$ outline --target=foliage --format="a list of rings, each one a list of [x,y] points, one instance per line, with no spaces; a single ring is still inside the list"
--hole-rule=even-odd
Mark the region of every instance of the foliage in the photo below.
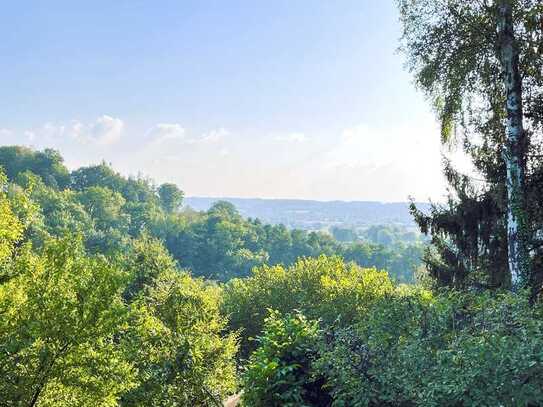
[[[199,280],[195,280],[186,274],[181,274],[174,269],[162,271],[150,285],[131,303],[131,322],[127,335],[123,341],[127,356],[138,369],[138,386],[123,396],[122,405],[131,406],[170,405],[187,405],[195,406],[220,405],[222,399],[236,389],[236,370],[234,359],[237,349],[237,339],[235,334],[223,334],[226,322],[219,312],[219,300],[220,290]]]
[[[257,219],[244,219],[231,203],[218,201],[206,212],[196,212],[186,209],[179,211],[184,195],[176,185],[167,183],[156,188],[152,182],[143,178],[126,178],[117,173],[107,163],[77,169],[70,173],[70,182],[62,184],[64,188],[52,187],[42,178],[43,171],[35,174],[31,158],[39,153],[32,150],[6,147],[9,157],[16,157],[15,161],[24,161],[26,166],[11,166],[9,187],[15,197],[12,202],[23,202],[24,195],[17,193],[16,186],[29,191],[30,203],[36,207],[32,222],[26,230],[25,240],[32,240],[35,247],[41,247],[48,237],[61,237],[66,233],[79,233],[83,235],[86,249],[91,253],[111,254],[130,250],[130,241],[144,233],[162,240],[169,252],[182,267],[191,271],[193,275],[221,281],[248,276],[253,267],[265,264],[278,264],[291,265],[300,257],[316,257],[320,255],[339,255],[368,267],[386,268],[396,280],[404,282],[413,281],[413,272],[420,264],[421,248],[412,244],[386,247],[366,242],[363,251],[358,244],[344,246],[327,234],[288,229],[282,225],[264,225]],[[0,153],[0,165],[10,165],[2,161]],[[17,154],[27,154],[22,158],[17,158]]]
[[[157,191],[160,199],[160,203],[165,212],[171,213],[177,210],[181,207],[184,195],[182,191],[174,184],[170,183],[165,183],[160,186]]]
[[[323,381],[321,377],[313,377],[311,366],[313,356],[316,352],[319,335],[319,329],[317,321],[309,321],[301,314],[287,315],[283,317],[276,311],[272,310],[264,322],[263,334],[257,340],[259,347],[251,356],[243,379],[244,389],[243,400],[246,405],[258,407],[289,406],[324,406],[329,404],[329,397],[322,388]]]
[[[81,406],[216,405],[238,387],[236,362],[247,363],[242,382],[247,405],[537,405],[543,403],[539,390],[543,385],[543,311],[539,305],[530,306],[526,293],[463,291],[431,291],[415,286],[396,286],[386,273],[369,267],[377,265],[391,269],[397,280],[410,280],[405,270],[417,267],[422,247],[416,244],[400,244],[381,228],[367,231],[387,246],[361,242],[344,246],[325,234],[305,232],[243,219],[232,205],[220,202],[206,212],[165,210],[157,190],[147,180],[125,179],[104,164],[74,171],[70,187],[51,187],[42,178],[27,170],[16,174],[15,180],[0,178],[0,375],[0,396],[5,405]],[[178,266],[187,266],[196,274],[227,282],[224,286],[190,276]],[[451,272],[463,272],[459,262]]]
[[[0,170],[0,265],[6,261],[13,251],[15,243],[22,237],[23,227],[20,221],[14,213],[11,205],[6,195],[7,182],[4,175]],[[2,275],[0,273],[0,280]]]
[[[89,257],[84,254],[80,239],[67,238],[63,240],[47,242],[42,255],[30,253],[29,246],[19,253],[12,267],[19,270],[14,277],[0,286],[0,342],[1,354],[0,368],[3,379],[0,388],[1,399],[8,405],[50,405],[61,406],[93,405],[115,406],[121,393],[134,386],[134,372],[130,364],[123,360],[121,351],[115,343],[114,337],[126,322],[126,310],[120,298],[120,290],[126,277],[124,273],[104,259]]]
[[[374,225],[369,227],[362,232],[362,237],[366,240],[375,244],[386,246],[392,246],[400,244],[413,244],[420,243],[421,239],[421,235],[402,227],[391,225]]]
[[[543,125],[543,83],[541,49],[543,27],[540,23],[543,11],[538,0],[518,0],[505,2],[398,0],[403,28],[402,47],[408,57],[408,64],[417,84],[433,102],[442,125],[442,139],[450,147],[459,146],[471,160],[476,171],[474,176],[459,173],[449,161],[445,160],[444,170],[450,189],[449,200],[443,205],[433,205],[431,213],[422,213],[412,204],[412,211],[422,231],[431,237],[433,248],[425,257],[425,264],[440,285],[451,287],[509,287],[511,283],[508,260],[508,243],[507,210],[521,213],[519,224],[522,231],[518,239],[528,244],[531,255],[526,255],[521,263],[532,263],[531,284],[535,297],[543,281],[543,273],[538,271],[543,259],[541,232],[543,221],[540,196],[542,189],[541,145]],[[512,185],[507,180],[507,163],[511,156],[511,145],[506,139],[506,96],[502,80],[504,76],[499,55],[500,43],[498,33],[498,6],[503,3],[511,5],[513,10],[513,32],[519,52],[520,90],[524,129],[522,142],[512,150],[522,158],[519,164],[526,172],[526,186],[515,195],[523,195],[525,203],[513,209],[507,197]]]
[[[242,379],[243,401],[250,406],[543,406],[543,309],[537,295],[543,281],[543,166],[540,159],[543,134],[543,63],[541,56],[543,9],[539,1],[398,0],[403,28],[403,47],[416,82],[432,101],[441,122],[442,141],[449,146],[460,144],[482,178],[482,184],[459,172],[445,159],[444,170],[451,192],[445,205],[432,205],[428,214],[411,205],[412,212],[422,232],[432,238],[423,260],[432,279],[417,285],[397,285],[413,281],[413,271],[419,268],[425,240],[398,228],[376,225],[363,230],[332,228],[332,235],[263,224],[257,219],[244,219],[232,204],[218,201],[205,213],[182,208],[183,192],[170,182],[159,186],[147,179],[122,176],[105,163],[69,171],[55,150],[35,151],[25,147],[0,147],[0,213],[0,404],[10,406],[215,406],[238,389],[237,363],[245,364]],[[526,131],[516,152],[505,141],[505,95],[496,25],[500,3],[513,6],[513,34],[518,41],[522,99]],[[520,164],[527,174],[523,225],[528,224],[532,291],[508,292],[511,226],[505,215],[512,210],[506,164],[512,151],[522,158]]]
[[[543,357],[541,353],[543,325],[540,308],[531,309],[526,295],[444,292],[434,297],[426,291],[401,289],[391,296],[384,297],[358,325],[341,330],[333,330],[327,334],[333,338],[324,348],[316,368],[328,374],[328,385],[334,398],[334,405],[422,405],[427,406],[486,405],[538,405],[543,401],[540,390],[543,383]]]
[[[336,321],[343,325],[350,324],[362,317],[371,303],[393,289],[392,283],[385,272],[380,272],[374,269],[363,269],[353,263],[345,263],[341,258],[321,256],[315,259],[311,258],[301,259],[292,266],[286,268],[282,266],[264,266],[254,269],[251,278],[231,280],[225,287],[223,309],[230,319],[230,326],[233,331],[242,330],[242,355],[246,356],[254,346],[249,339],[256,336],[261,332],[268,308],[284,314],[298,310],[311,319],[320,319],[328,325]]]
[[[220,289],[181,272],[160,242],[145,234],[127,245],[127,252],[115,251],[107,258],[102,255],[91,255],[84,249],[82,236],[68,235],[62,238],[50,238],[47,233],[40,235],[39,249],[32,246],[31,241],[21,242],[25,235],[35,240],[41,226],[30,225],[25,218],[18,219],[17,212],[31,216],[36,208],[29,204],[28,194],[41,194],[45,186],[36,181],[31,189],[0,192],[0,208],[2,215],[0,226],[0,317],[0,397],[3,405],[77,406],[158,405],[215,405],[228,393],[234,391],[236,383],[234,357],[237,350],[237,336],[224,332],[226,321],[219,311]],[[49,198],[50,206],[36,209],[47,211],[52,226],[58,221],[73,222],[64,214],[79,213],[77,205],[58,205],[65,195],[73,192],[55,190]],[[60,231],[68,231],[74,223],[64,223],[68,228],[58,226]]]
[[[123,295],[124,299],[129,303],[139,295],[144,295],[155,283],[157,278],[164,272],[171,272],[177,270],[177,264],[165,249],[162,243],[147,234],[144,234],[138,238],[132,241],[126,257],[123,262],[124,266],[130,272],[130,280],[125,289]]]
[[[292,401],[294,405],[375,406],[540,405],[543,401],[540,389],[543,384],[543,308],[529,305],[529,293],[512,294],[507,292],[474,292],[442,291],[436,294],[416,287],[400,286],[380,296],[367,307],[363,317],[348,325],[310,322],[301,314],[282,316],[275,311],[265,320],[256,351],[250,357],[244,383],[248,405],[278,405]],[[303,397],[307,389],[320,395],[309,404]]]
[[[319,281],[318,272],[310,278],[292,283],[293,289],[284,295],[282,280],[296,270],[281,273],[277,268],[269,268],[244,281],[233,280],[226,289],[225,300],[235,304],[235,298],[247,297],[232,315],[232,323],[247,327],[257,332],[257,349],[251,354],[244,377],[247,405],[279,405],[283,404],[304,405],[363,406],[392,405],[427,406],[488,405],[538,405],[542,403],[540,388],[543,384],[543,308],[530,306],[528,293],[439,291],[435,292],[412,286],[399,286],[365,296],[357,294],[356,315],[346,323],[328,318],[315,322],[320,315],[326,316],[325,290],[314,296],[315,281]],[[288,311],[274,311],[259,324],[261,316],[258,312],[267,306]],[[304,395],[307,389],[320,397],[308,403]],[[305,270],[308,274],[320,266],[312,260]],[[336,297],[333,302],[341,316],[342,301]],[[238,319],[244,312],[247,316],[243,323]],[[268,301],[257,302],[262,296]],[[298,304],[301,311],[293,311]],[[371,292],[371,285],[365,288]]]
[[[375,245],[364,242],[362,243],[354,243],[348,246],[343,249],[343,257],[346,261],[350,261],[354,262],[362,267],[369,268],[374,267],[380,270],[386,270],[391,278],[398,283],[413,283],[415,279],[414,273],[422,264],[422,260],[426,246],[423,244],[404,244],[400,243],[392,246]]]
[[[70,181],[70,177],[68,169],[64,166],[62,157],[57,151],[50,149],[46,149],[42,152],[33,150],[29,148],[20,146],[4,146],[0,148],[0,164],[3,168],[5,174],[10,180],[15,179],[17,175],[26,171],[30,171],[40,177],[46,185],[56,189],[66,187]]]

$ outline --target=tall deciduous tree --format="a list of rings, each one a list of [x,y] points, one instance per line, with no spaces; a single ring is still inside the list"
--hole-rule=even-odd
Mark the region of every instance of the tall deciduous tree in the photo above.
[[[507,184],[508,206],[507,210],[508,240],[508,260],[513,284],[517,285],[523,280],[527,279],[529,271],[529,254],[527,249],[528,237],[525,200],[526,146],[526,137],[523,124],[522,91],[522,81],[519,69],[519,54],[514,31],[512,7],[513,0],[500,0],[497,5],[498,25],[498,47],[506,99],[507,122],[506,127],[506,141],[503,155],[507,170]]]
[[[415,75],[416,83],[427,93],[436,108],[442,127],[442,142],[452,143],[462,136],[464,148],[471,154],[475,165],[487,182],[488,186],[479,188],[480,196],[488,197],[491,190],[497,213],[501,211],[501,185],[503,185],[505,200],[504,217],[506,224],[508,266],[514,286],[522,285],[530,280],[530,254],[531,236],[526,204],[526,175],[529,168],[539,166],[528,159],[531,136],[541,134],[541,108],[537,107],[541,101],[543,85],[541,70],[542,5],[536,0],[474,0],[469,2],[458,0],[398,0],[403,26],[403,47],[407,54],[409,67]],[[458,177],[449,167],[447,176],[452,183],[468,185],[467,178]],[[473,246],[475,255],[479,249],[476,235]],[[475,207],[481,209],[480,199],[474,198]],[[476,197],[477,193],[470,193],[470,199]],[[450,254],[457,257],[454,249]],[[465,191],[471,188],[461,187]]]

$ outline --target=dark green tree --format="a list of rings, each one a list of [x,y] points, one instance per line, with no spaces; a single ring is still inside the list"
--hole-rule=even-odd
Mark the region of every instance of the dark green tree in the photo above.
[[[46,149],[42,151],[36,151],[26,147],[20,146],[5,146],[0,148],[0,165],[3,169],[9,180],[14,180],[17,174],[29,171],[39,176],[43,181],[47,185],[57,189],[62,189],[68,186],[70,181],[69,173],[63,162],[63,159],[59,152],[51,149]]]
[[[182,206],[184,194],[175,184],[169,183],[165,183],[160,185],[158,189],[158,193],[160,200],[160,204],[164,210],[168,213],[172,213],[176,211]]]

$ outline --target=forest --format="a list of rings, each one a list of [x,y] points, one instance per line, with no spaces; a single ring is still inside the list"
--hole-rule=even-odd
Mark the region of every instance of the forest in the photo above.
[[[402,26],[401,48],[415,82],[432,105],[440,125],[443,146],[460,148],[473,164],[476,174],[463,174],[444,158],[443,167],[449,193],[446,202],[431,204],[429,212],[412,203],[410,211],[424,238],[387,226],[374,226],[358,234],[349,229],[332,228],[329,233],[304,231],[241,216],[233,204],[219,200],[204,212],[185,207],[182,187],[168,182],[158,185],[144,177],[123,177],[105,162],[69,171],[60,152],[17,146],[0,146],[0,406],[221,406],[228,399],[245,406],[543,406],[543,212],[543,4],[537,0],[397,0]]]

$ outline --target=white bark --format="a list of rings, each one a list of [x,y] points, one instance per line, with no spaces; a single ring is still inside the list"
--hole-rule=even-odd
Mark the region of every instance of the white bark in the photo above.
[[[525,192],[525,135],[523,125],[522,96],[522,86],[518,63],[519,59],[515,42],[512,17],[512,9],[510,0],[501,0],[498,9],[498,21],[499,49],[506,99],[507,122],[506,127],[506,143],[504,151],[504,158],[507,170],[507,193],[508,197],[507,216],[508,248],[508,258],[513,287],[517,287],[525,282],[527,276],[528,252],[526,248],[526,227],[524,190]]]

